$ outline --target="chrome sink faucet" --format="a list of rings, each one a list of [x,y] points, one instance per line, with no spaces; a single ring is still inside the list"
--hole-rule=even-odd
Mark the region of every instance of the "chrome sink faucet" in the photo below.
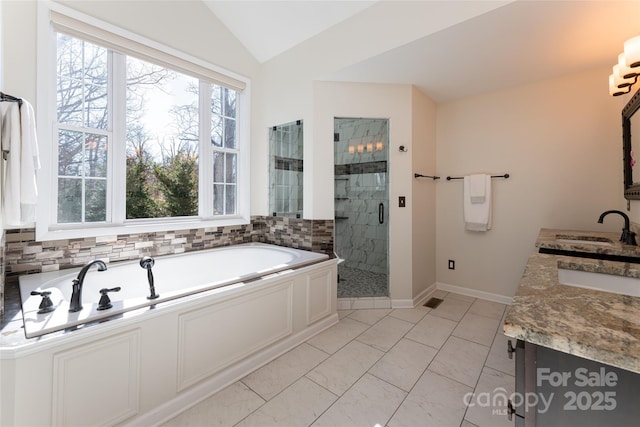
[[[103,271],[107,270],[106,264],[101,260],[96,259],[89,262],[83,267],[78,274],[77,278],[73,280],[72,294],[70,304],[69,312],[76,312],[82,310],[82,294],[83,284],[86,274],[93,264],[98,264],[98,271]]]
[[[602,213],[598,219],[598,223],[603,223],[604,217],[610,214],[618,214],[623,217],[625,222],[620,239],[624,244],[631,245],[637,245],[635,238],[636,234],[630,230],[630,220],[627,214],[621,211],[617,210],[609,210]]]

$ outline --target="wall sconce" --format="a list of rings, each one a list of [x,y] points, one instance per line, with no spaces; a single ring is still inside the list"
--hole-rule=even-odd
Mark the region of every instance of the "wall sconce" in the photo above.
[[[378,151],[382,151],[383,149],[383,143],[381,142],[377,142],[376,145],[376,150]]]
[[[367,143],[366,149],[368,152],[372,152],[373,150],[373,144],[371,143]]]
[[[353,146],[349,146],[348,149],[349,154],[354,154],[355,152],[355,147]]]
[[[636,36],[624,42],[624,51],[618,55],[618,63],[613,66],[613,71],[609,78],[609,91],[611,96],[617,96],[631,92],[631,87],[636,83],[640,72],[640,36]]]
[[[357,151],[360,155],[361,154],[364,152],[364,146],[363,144],[359,144],[357,147]]]

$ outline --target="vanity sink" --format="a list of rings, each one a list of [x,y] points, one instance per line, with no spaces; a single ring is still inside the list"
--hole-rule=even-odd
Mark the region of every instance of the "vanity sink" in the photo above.
[[[556,242],[560,243],[573,244],[583,244],[605,246],[613,246],[615,245],[613,241],[609,239],[601,237],[591,236],[580,236],[560,235],[556,235]]]
[[[560,284],[577,287],[590,289],[619,294],[640,297],[640,278],[609,274],[582,271],[580,270],[569,269],[558,267],[558,280]]]

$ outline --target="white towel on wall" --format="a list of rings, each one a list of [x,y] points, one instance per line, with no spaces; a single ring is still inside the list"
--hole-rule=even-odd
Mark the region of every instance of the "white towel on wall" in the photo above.
[[[486,175],[481,174],[469,175],[469,194],[471,203],[484,203],[486,196]]]
[[[491,185],[491,176],[487,174],[479,174],[481,175],[464,176],[464,189],[463,194],[464,202],[463,206],[464,210],[464,219],[466,229],[472,231],[488,231],[492,225],[492,208]],[[484,202],[474,202],[472,199],[472,181],[479,180],[484,182],[484,186],[476,186],[479,188],[484,187]]]
[[[4,179],[3,203],[4,223],[9,226],[21,226],[33,223],[35,219],[35,209],[37,197],[36,171],[40,168],[39,153],[37,143],[34,112],[32,106],[24,99],[21,106],[15,102],[3,102],[0,112],[3,116],[2,125],[2,139],[1,143],[3,151],[8,151]]]

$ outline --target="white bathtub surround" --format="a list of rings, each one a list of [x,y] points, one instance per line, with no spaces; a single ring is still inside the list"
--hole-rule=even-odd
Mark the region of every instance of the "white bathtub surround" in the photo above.
[[[0,425],[111,425],[116,424],[153,425],[171,417],[193,404],[234,382],[337,322],[336,303],[336,259],[331,259],[296,269],[289,269],[259,277],[237,286],[218,288],[126,313],[114,319],[69,332],[59,332],[32,339],[20,346],[0,348],[3,396],[0,411]],[[182,280],[198,272],[179,270]],[[86,283],[105,272],[90,271]],[[163,294],[162,285],[157,285],[158,293]],[[34,401],[39,410],[33,411]],[[208,267],[220,264],[209,262]]]
[[[78,274],[79,269],[21,276],[20,286],[26,338],[30,338],[111,317],[123,313],[206,291],[223,294],[229,290],[246,286],[253,279],[329,259],[327,255],[258,243],[248,243],[227,247],[157,258],[152,268],[155,290],[160,296],[149,300],[150,290],[146,268],[142,269],[139,262],[118,263],[103,271],[98,271],[94,268],[90,269],[85,277],[82,294],[83,310],[69,314],[69,303],[71,299],[71,284]],[[46,291],[51,293],[50,298],[56,308],[53,312],[40,314],[39,308],[42,298],[38,295],[31,295],[32,291]],[[120,291],[108,293],[114,307],[104,310],[99,309],[100,289],[119,287]]]

